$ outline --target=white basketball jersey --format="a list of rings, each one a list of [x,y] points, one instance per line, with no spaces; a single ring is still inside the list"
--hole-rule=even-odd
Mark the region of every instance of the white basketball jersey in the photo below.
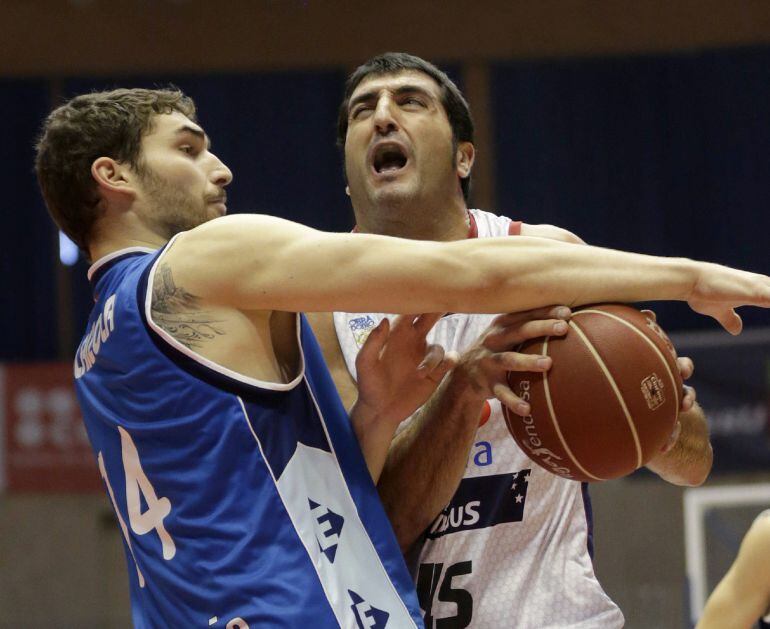
[[[429,528],[420,555],[415,580],[427,628],[490,628],[513,627],[517,629],[612,628],[623,627],[624,616],[602,589],[595,576],[590,553],[590,506],[585,488],[579,482],[566,480],[548,473],[530,460],[509,435],[499,401],[490,399],[490,416],[478,429],[461,484],[449,504]],[[439,321],[429,335],[429,341],[460,352],[473,344],[495,315],[450,314]],[[355,358],[367,335],[386,314],[334,313],[335,328],[349,371],[356,379]],[[478,237],[507,236],[511,220],[478,210],[470,210]]]

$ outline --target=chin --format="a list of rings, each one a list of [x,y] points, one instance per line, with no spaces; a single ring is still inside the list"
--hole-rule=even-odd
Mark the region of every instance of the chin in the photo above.
[[[401,184],[389,184],[374,191],[373,200],[377,205],[402,205],[411,201],[417,197],[416,192],[412,186]]]

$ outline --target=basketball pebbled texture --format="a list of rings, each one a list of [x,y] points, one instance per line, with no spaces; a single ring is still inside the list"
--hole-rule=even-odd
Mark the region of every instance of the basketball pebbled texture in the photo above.
[[[531,404],[531,415],[525,418],[514,414],[504,407],[506,422],[511,435],[530,458],[550,472],[576,481],[597,481],[621,477],[646,464],[666,443],[674,428],[683,392],[683,384],[676,362],[676,353],[668,337],[654,320],[633,307],[620,304],[599,304],[574,309],[567,336],[534,339],[523,344],[517,351],[552,356],[552,368],[546,373],[509,372],[507,380],[514,393]]]

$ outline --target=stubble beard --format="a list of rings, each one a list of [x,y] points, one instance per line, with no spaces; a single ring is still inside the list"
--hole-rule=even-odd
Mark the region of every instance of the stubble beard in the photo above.
[[[178,233],[192,229],[211,219],[206,212],[206,206],[203,199],[196,199],[184,188],[172,184],[152,170],[145,168],[140,174],[145,191],[149,206],[148,216],[155,230],[168,240]]]

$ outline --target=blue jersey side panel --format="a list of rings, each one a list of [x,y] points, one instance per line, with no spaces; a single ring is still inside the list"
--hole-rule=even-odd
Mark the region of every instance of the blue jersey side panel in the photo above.
[[[133,254],[115,258],[100,268],[95,283],[96,303],[75,361],[76,387],[88,432],[124,533],[134,622],[137,627],[223,627],[238,618],[242,627],[283,626],[395,627],[421,625],[419,609],[411,582],[349,423],[308,327],[301,323],[305,373],[292,388],[264,388],[233,379],[166,342],[148,322],[144,307],[150,270],[158,255]]]
[[[392,549],[399,546],[383,508],[352,427],[349,421],[340,421],[329,427],[339,463],[348,480],[348,486],[359,509],[362,520],[369,531],[391,579],[404,600],[408,601],[415,623],[422,627],[423,622],[412,578],[405,568],[403,556],[399,553],[393,554]],[[308,381],[321,406],[336,409],[336,415],[348,417],[324,360],[319,346],[303,314],[301,321],[302,344],[305,357]]]

